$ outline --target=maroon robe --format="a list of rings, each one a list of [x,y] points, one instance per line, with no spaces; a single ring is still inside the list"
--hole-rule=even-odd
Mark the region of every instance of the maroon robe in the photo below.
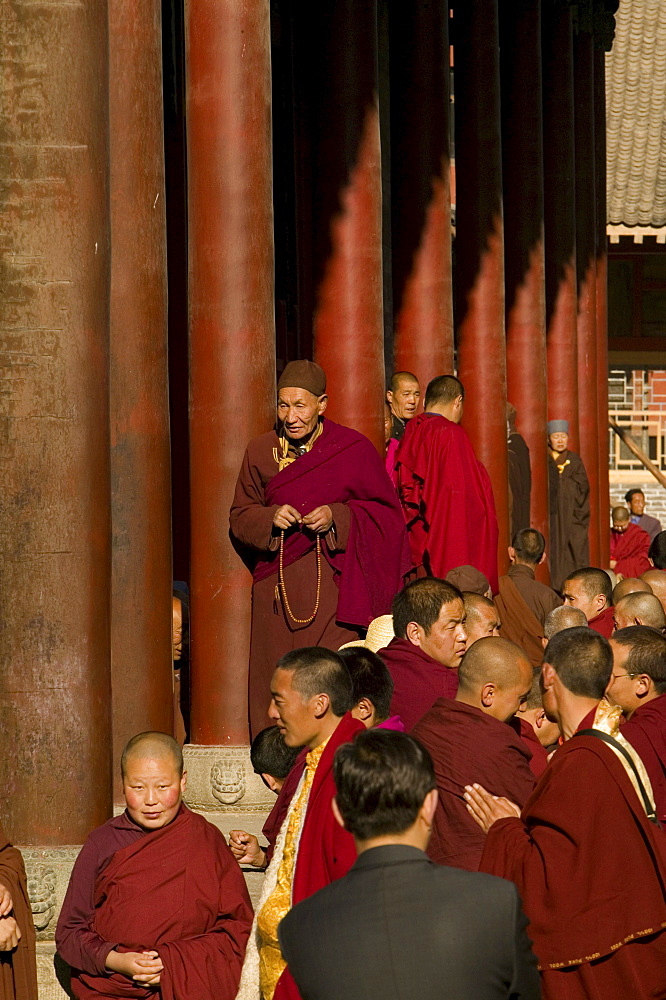
[[[312,448],[280,472],[273,453],[280,441],[274,430],[251,441],[243,461],[230,514],[231,531],[254,578],[249,686],[250,720],[252,735],[266,727],[270,679],[278,658],[293,648],[320,645],[334,650],[357,637],[373,618],[389,612],[393,597],[401,588],[404,574],[409,570],[409,555],[401,509],[381,459],[366,437],[352,430],[325,419],[322,432]],[[331,506],[335,529],[322,540],[320,602],[314,621],[306,625],[295,624],[287,615],[277,589],[279,560],[279,532],[274,531],[273,518],[277,508],[287,502],[304,514],[321,505]],[[284,582],[294,617],[305,620],[315,607],[317,588],[317,566],[314,534],[297,526],[285,534],[284,557]]]
[[[414,728],[411,735],[422,743],[429,752],[433,760],[439,797],[427,853],[434,862],[477,872],[485,843],[485,835],[468,812],[464,798],[464,785],[479,783],[494,795],[505,796],[521,805],[526,802],[535,786],[535,778],[529,767],[531,752],[511,726],[492,717],[476,707],[441,697]]]
[[[610,533],[610,558],[615,561],[614,571],[624,577],[639,577],[651,568],[648,558],[648,553],[650,546],[650,538],[647,532],[634,523],[630,523],[624,533],[611,529]]]
[[[400,716],[408,733],[440,697],[454,698],[458,687],[458,675],[455,669],[444,666],[406,639],[395,637],[388,646],[378,651],[378,655],[383,659],[394,681],[394,690],[390,708],[391,714]]]
[[[653,789],[658,818],[666,829],[666,693],[638,708],[622,727],[622,734],[638,753],[646,768]]]
[[[37,1000],[36,936],[27,888],[27,882],[24,864],[20,851],[11,845],[0,825],[0,883],[8,889],[12,897],[13,909],[12,914],[21,933],[21,938],[16,948],[10,951],[0,952],[0,1000]]]
[[[612,636],[614,629],[614,610],[613,606],[609,606],[593,618],[588,621],[588,626],[608,639]]]
[[[548,752],[545,747],[541,744],[531,724],[526,720],[518,716],[514,716],[509,722],[509,724],[523,741],[532,754],[531,758],[529,762],[530,769],[537,780],[540,777],[548,765]]]
[[[592,736],[577,735],[558,748],[519,818],[501,819],[489,829],[480,870],[515,881],[530,923],[529,931],[542,973],[543,1000],[588,1000],[596,998],[666,997],[666,835],[650,822],[622,765],[610,748]],[[590,712],[579,728],[587,728],[594,714]]]
[[[407,524],[414,568],[422,567],[427,575],[444,578],[450,570],[462,565],[473,565],[489,579],[493,592],[497,591],[497,556],[498,528],[492,489],[486,469],[476,458],[468,437],[463,428],[439,414],[423,413],[410,420],[397,453],[398,490]]]
[[[246,943],[252,923],[252,910],[242,874],[221,833],[205,819],[182,806],[174,821],[156,831],[144,831],[126,815],[110,821],[90,835],[75,866],[55,933],[59,954],[73,966],[72,992],[80,1000],[92,1000],[96,997],[152,998],[158,996],[165,1000],[203,1000],[214,994],[218,1000],[233,1000],[237,991]],[[156,950],[164,966],[158,991],[133,982],[128,976],[106,970],[105,961],[111,949],[122,951]]]

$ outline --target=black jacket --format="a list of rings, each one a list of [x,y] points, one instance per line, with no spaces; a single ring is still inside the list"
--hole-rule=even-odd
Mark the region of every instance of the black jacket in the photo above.
[[[540,992],[539,978],[516,885],[492,876],[435,865],[418,848],[391,845],[371,849],[361,854],[349,873],[295,906],[280,923],[279,936],[282,951],[304,1000],[507,1000],[538,1000]]]

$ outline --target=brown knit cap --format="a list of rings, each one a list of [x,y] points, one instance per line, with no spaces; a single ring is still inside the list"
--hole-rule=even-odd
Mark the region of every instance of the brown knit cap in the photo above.
[[[284,387],[305,389],[318,397],[326,393],[326,377],[324,371],[318,364],[305,360],[297,360],[287,364],[278,382],[278,391]]]
[[[460,590],[485,595],[490,588],[490,584],[484,574],[471,565],[464,565],[453,569],[447,573],[445,580],[455,586]]]

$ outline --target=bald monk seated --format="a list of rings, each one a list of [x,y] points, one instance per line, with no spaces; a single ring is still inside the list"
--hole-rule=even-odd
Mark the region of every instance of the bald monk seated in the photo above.
[[[585,567],[570,574],[563,583],[561,591],[565,606],[578,608],[584,612],[590,628],[609,638],[614,628],[611,579],[606,572],[594,567]]]
[[[618,731],[618,716],[602,699],[613,671],[611,647],[606,639],[588,628],[575,628],[556,633],[546,648],[541,680],[544,706],[549,718],[558,723],[564,739],[522,811],[513,801],[490,794],[493,790],[471,785],[465,791],[471,814],[488,834],[479,870],[515,881],[530,923],[529,931],[542,975],[542,1000],[589,1000],[599,998],[622,1000],[666,996],[666,837],[647,816],[653,807],[649,779],[638,755]],[[620,751],[605,742],[602,736],[613,738],[631,758],[631,765]],[[640,776],[644,794],[638,790],[634,769]]]
[[[612,527],[610,533],[610,567],[619,575],[637,577],[649,569],[648,553],[650,546],[650,538],[646,531],[630,521],[630,513],[625,507],[619,506],[612,509]]]
[[[657,596],[666,612],[666,572],[653,568],[642,574],[641,581],[648,585],[651,592]]]
[[[556,747],[561,734],[557,723],[551,722],[546,715],[543,705],[540,683],[541,668],[537,667],[533,669],[533,678],[531,691],[510,722],[514,729],[527,744],[532,752],[532,757],[530,761],[530,768],[535,777],[539,778],[547,766],[549,753]]]
[[[35,946],[35,931],[28,892],[25,869],[21,853],[11,845],[0,825],[0,1000],[37,1000],[37,980]]]
[[[462,596],[465,610],[465,630],[467,637],[466,649],[469,649],[472,644],[483,637],[499,637],[501,626],[500,616],[494,602],[490,599],[475,592],[464,592]]]
[[[558,632],[573,627],[587,627],[588,623],[584,613],[581,609],[567,605],[563,605],[550,612],[545,621],[544,626],[544,636],[542,640],[542,644],[545,649],[550,638]]]
[[[651,628],[644,626],[631,626],[615,632],[610,641],[613,652],[613,672],[605,695],[609,702],[620,707],[627,721],[622,727],[622,735],[637,751],[646,767],[653,789],[658,818],[662,824],[666,825],[666,638]]]
[[[542,658],[542,642],[544,622],[548,614],[562,603],[561,598],[549,587],[535,579],[535,570],[545,559],[545,538],[537,529],[528,528],[517,532],[508,551],[511,565],[507,574],[499,578],[499,594],[494,598],[502,623],[502,636],[517,644],[525,650],[533,666],[540,666]]]
[[[199,1000],[213,996],[218,1000],[232,1000],[236,995],[245,948],[252,921],[252,909],[242,875],[220,831],[202,817],[190,811],[181,801],[186,783],[181,747],[172,737],[155,731],[133,737],[123,751],[121,764],[126,811],[90,833],[76,861],[56,929],[56,943],[59,954],[72,968],[72,993],[81,1000],[103,997],[162,998],[166,1000]]]
[[[616,630],[625,628],[634,625],[643,625],[662,631],[666,626],[666,615],[660,602],[655,595],[642,592],[633,592],[622,598],[614,608],[614,621]]]
[[[399,715],[408,732],[439,697],[454,697],[458,684],[457,670],[466,648],[465,615],[462,595],[453,585],[442,580],[428,577],[411,582],[394,599],[392,608],[395,637],[379,654],[387,666],[394,682],[394,692],[391,704],[391,714]]]
[[[468,814],[464,797],[464,786],[474,781],[482,783],[496,795],[508,795],[524,804],[535,786],[535,778],[529,767],[531,752],[508,723],[530,691],[532,683],[532,668],[524,653],[517,646],[501,638],[485,638],[477,641],[465,655],[459,669],[459,685],[455,700],[440,698],[414,728],[412,734],[429,752],[433,760],[439,796],[428,853],[435,862],[477,872],[486,839]]]

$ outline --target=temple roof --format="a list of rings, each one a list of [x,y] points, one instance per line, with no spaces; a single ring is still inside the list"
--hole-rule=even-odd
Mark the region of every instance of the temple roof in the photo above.
[[[616,16],[616,30],[612,50],[606,57],[607,145],[607,186],[608,224],[628,227],[645,226],[653,229],[666,226],[666,0],[621,0]]]

